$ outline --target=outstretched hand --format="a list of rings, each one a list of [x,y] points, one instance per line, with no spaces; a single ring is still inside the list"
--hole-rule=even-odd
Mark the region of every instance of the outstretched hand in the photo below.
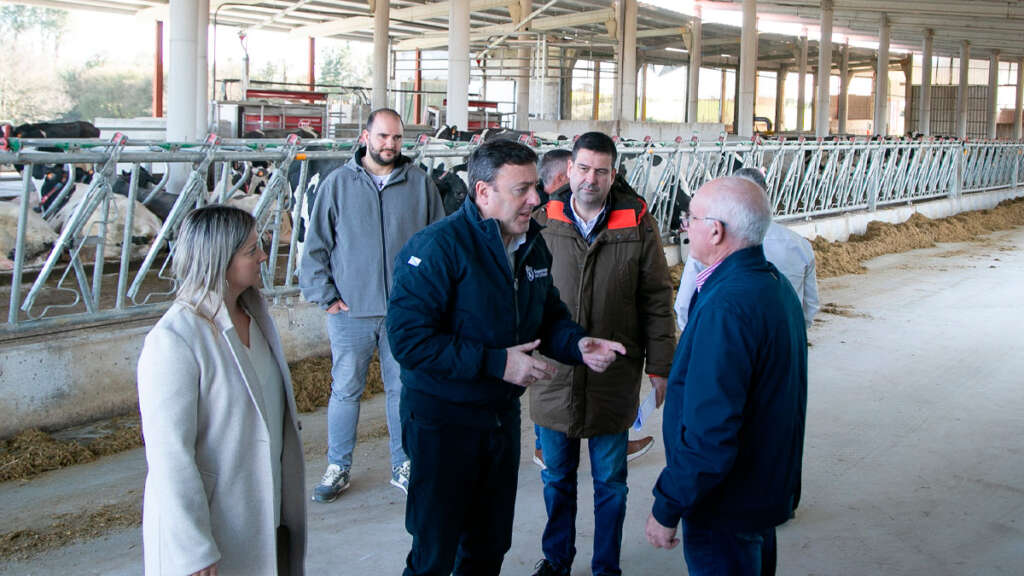
[[[616,358],[616,353],[623,355],[627,352],[621,343],[600,338],[588,337],[584,337],[579,342],[579,348],[585,365],[592,370],[599,373],[604,372]]]
[[[525,387],[541,379],[549,378],[554,375],[554,368],[549,364],[530,355],[540,345],[540,339],[531,342],[507,348],[507,358],[503,380],[513,384]]]

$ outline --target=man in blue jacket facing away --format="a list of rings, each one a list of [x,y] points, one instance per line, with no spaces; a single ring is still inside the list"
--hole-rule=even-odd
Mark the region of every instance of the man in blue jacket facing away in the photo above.
[[[551,279],[551,255],[530,212],[538,205],[536,155],[531,149],[513,142],[497,141],[479,146],[469,158],[470,199],[456,212],[413,236],[396,258],[387,325],[394,356],[400,364],[403,384],[401,406],[403,445],[412,462],[405,525],[414,538],[404,575],[476,575],[497,575],[510,544],[520,456],[521,396],[528,385],[551,375],[554,367],[530,354],[536,349],[563,363],[584,364],[601,373],[626,349],[619,343],[587,336],[572,319]]]
[[[765,193],[749,180],[732,177],[711,181],[700,189],[691,203],[688,221],[692,256],[708,267],[697,277],[697,289],[690,304],[688,321],[677,348],[669,378],[663,425],[667,464],[654,487],[655,502],[645,532],[654,547],[672,548],[677,544],[676,527],[682,519],[684,555],[689,574],[774,575],[776,564],[775,527],[788,520],[800,485],[807,395],[807,344],[802,308],[786,277],[765,259],[761,244],[772,217]]]

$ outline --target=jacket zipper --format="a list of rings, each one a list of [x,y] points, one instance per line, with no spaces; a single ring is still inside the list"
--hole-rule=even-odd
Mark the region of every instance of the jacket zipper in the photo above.
[[[536,235],[533,238],[529,239],[523,251],[523,255],[519,262],[514,265],[512,271],[513,277],[514,303],[514,307],[516,318],[516,343],[520,342],[520,313],[518,304],[519,272],[523,266],[536,240]]]
[[[382,273],[385,292],[385,309],[389,300],[390,296],[389,292],[390,288],[387,281],[387,262],[386,239],[383,211],[383,187],[378,190],[378,201],[382,254],[382,265],[381,269]],[[371,182],[374,180],[371,177]],[[372,183],[376,186],[375,182]]]

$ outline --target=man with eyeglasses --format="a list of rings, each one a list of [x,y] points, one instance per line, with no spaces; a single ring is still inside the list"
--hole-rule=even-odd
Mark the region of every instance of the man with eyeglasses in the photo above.
[[[769,226],[763,242],[765,257],[785,275],[793,287],[802,307],[806,326],[810,328],[814,317],[820,308],[816,276],[816,259],[809,241],[785,226],[773,221]],[[695,258],[688,257],[684,267],[674,306],[677,324],[681,332],[685,329],[690,302],[695,292],[697,276],[705,268]],[[767,183],[761,171],[755,168],[745,167],[734,172],[733,176],[751,181],[763,191],[767,189]],[[681,222],[683,229],[688,229],[694,218],[684,212]]]
[[[762,243],[772,218],[767,196],[754,182],[732,176],[712,181],[700,188],[691,203],[688,221],[692,257],[707,267],[697,276],[695,293],[690,303],[688,322],[675,353],[667,391],[663,425],[667,462],[654,488],[655,501],[645,529],[647,540],[657,548],[675,548],[677,526],[682,523],[684,556],[690,576],[718,574],[769,575],[776,573],[776,527],[789,519],[801,481],[807,393],[807,346],[803,312],[789,281],[765,257]]]
[[[623,342],[627,353],[601,375],[583,366],[557,365],[555,376],[530,386],[530,416],[538,424],[545,469],[541,472],[548,520],[542,538],[543,557],[536,566],[536,576],[569,575],[575,554],[575,525],[577,506],[577,475],[582,437],[588,440],[593,481],[595,525],[592,573],[596,575],[620,575],[621,538],[627,498],[627,431],[636,418],[645,363],[660,405],[675,343],[671,306],[671,283],[657,226],[644,201],[615,173],[616,147],[607,135],[591,131],[577,138],[568,165],[568,184],[554,193],[537,220],[547,227],[541,232],[553,255],[551,273],[556,287],[576,320],[592,335]]]

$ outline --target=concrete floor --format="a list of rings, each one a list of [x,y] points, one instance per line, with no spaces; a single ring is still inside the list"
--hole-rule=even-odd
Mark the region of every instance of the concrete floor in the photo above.
[[[868,274],[821,281],[822,302],[834,312],[821,314],[810,332],[810,387],[802,504],[797,519],[780,528],[779,574],[1021,574],[1024,566],[1024,463],[1021,436],[1024,431],[1024,304],[1024,228],[995,234],[981,243],[957,244],[875,259]],[[386,439],[376,437],[358,445],[352,487],[333,505],[310,505],[309,573],[323,574],[399,574],[411,540],[403,526],[404,496],[388,484]],[[50,473],[28,483],[0,484],[0,517],[6,519],[4,530],[33,525],[55,514],[139,496],[145,472],[144,454],[138,450],[72,469]],[[654,550],[641,533],[652,501],[651,488],[664,461],[659,412],[648,428],[659,439],[653,451],[630,465],[630,491],[621,561],[627,574],[686,574],[680,551]],[[140,574],[142,541],[136,528],[46,553],[28,562],[0,565],[3,574]],[[525,419],[515,533],[503,574],[527,576],[538,559],[544,514],[539,473],[528,457],[533,435]],[[593,531],[592,492],[584,463],[575,575],[588,574]],[[314,484],[323,470],[324,411],[304,416],[308,481]],[[378,436],[382,423],[382,397],[367,402],[360,427],[362,435]]]

